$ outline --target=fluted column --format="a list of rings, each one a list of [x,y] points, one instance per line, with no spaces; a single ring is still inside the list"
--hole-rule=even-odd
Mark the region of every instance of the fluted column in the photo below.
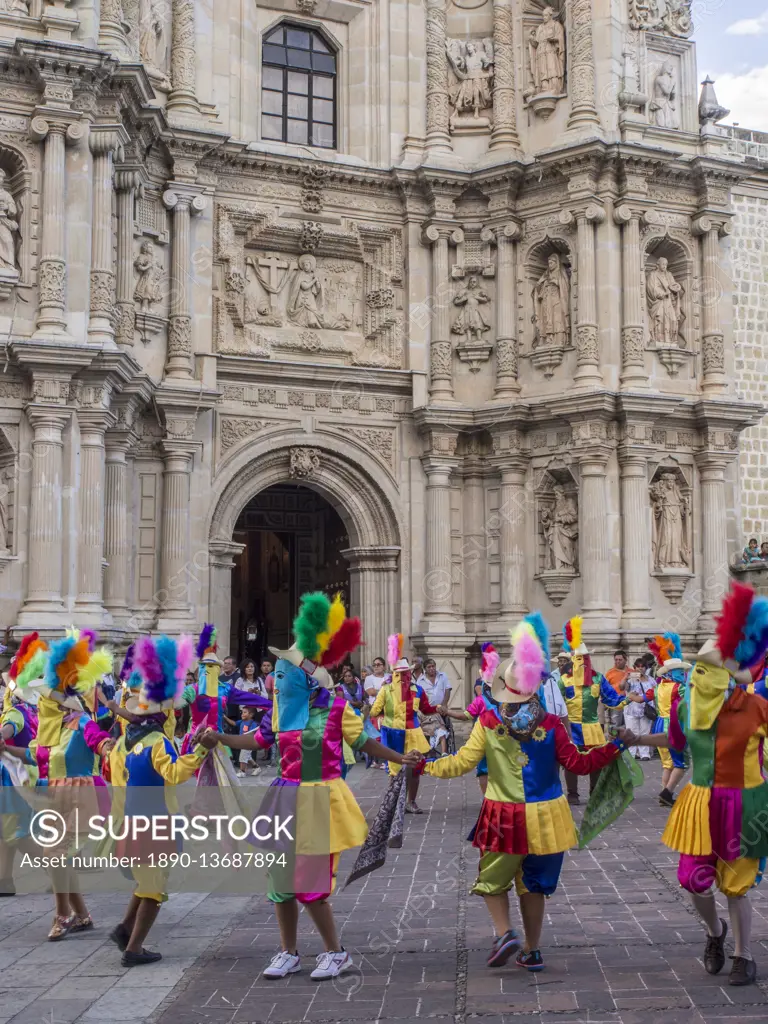
[[[640,223],[642,212],[623,204],[614,210],[614,220],[622,229],[622,299],[623,307],[621,340],[622,358],[621,384],[623,389],[634,389],[640,387],[648,387],[648,375],[644,366],[645,334],[643,325],[642,256],[640,238]]]
[[[600,452],[593,453],[587,452],[580,458],[581,486],[579,498],[580,522],[580,565],[583,593],[582,607],[585,618],[603,617],[610,609],[609,597],[610,567],[609,537],[607,528],[608,510],[607,505],[606,480],[607,454]]]
[[[517,132],[513,24],[513,12],[510,0],[493,0],[494,50],[493,123],[493,127],[489,146],[489,150],[517,150],[521,143]]]
[[[518,223],[510,222],[496,229],[497,255],[496,288],[496,376],[494,399],[499,401],[512,400],[520,391],[518,353],[518,343],[516,326],[517,276],[517,240],[522,236]]]
[[[196,43],[195,4],[194,0],[172,0],[171,88],[166,109],[170,115],[183,118],[198,117],[200,113],[200,107],[196,95]]]
[[[725,374],[724,341],[719,308],[722,291],[721,283],[723,276],[720,266],[720,233],[728,233],[724,226],[707,216],[702,216],[693,220],[692,229],[701,239],[701,266],[702,356],[702,391],[706,393],[719,393],[724,390],[727,382]]]
[[[161,576],[157,630],[165,632],[177,632],[191,622],[191,600],[190,585],[195,575],[190,556],[190,532],[189,527],[190,485],[193,454],[197,447],[193,442],[164,441],[162,445],[164,458],[162,524],[161,533]]]
[[[426,58],[427,62],[426,107],[426,150],[436,153],[452,153],[452,145],[449,127],[450,115],[448,85],[448,69],[446,47],[446,27],[447,23],[446,0],[427,0],[426,11]]]
[[[200,213],[205,207],[205,199],[194,189],[186,189],[176,184],[173,189],[166,190],[163,195],[163,201],[166,207],[172,211],[172,240],[171,285],[167,354],[165,373],[166,378],[186,380],[193,378],[192,327],[189,282],[191,271],[191,241],[190,220],[191,212]]]
[[[605,210],[600,206],[591,203],[585,210],[576,212],[578,254],[577,258],[578,274],[578,321],[576,329],[577,369],[573,379],[581,386],[598,387],[603,383],[600,365],[596,292],[595,226],[605,220]]]
[[[38,272],[39,308],[37,318],[37,336],[66,333],[66,188],[65,146],[67,142],[74,143],[83,138],[84,130],[80,124],[63,121],[53,121],[39,116],[33,118],[30,125],[30,135],[36,142],[44,139],[40,258]]]
[[[500,538],[501,613],[504,618],[527,612],[526,597],[526,516],[528,501],[525,485],[526,479],[526,462],[513,460],[501,468],[501,483],[499,497]]]
[[[231,638],[232,626],[231,620],[232,574],[236,558],[244,549],[246,545],[230,541],[212,541],[209,545],[209,555],[208,559],[209,573],[208,620],[215,625],[218,633],[220,646],[232,649],[233,638]]]
[[[79,519],[77,535],[77,597],[76,610],[80,621],[87,625],[100,625],[104,615],[102,595],[103,591],[104,532],[105,522],[105,431],[115,417],[104,411],[79,410],[77,414],[80,436]]]
[[[443,226],[429,225],[424,232],[424,241],[432,247],[431,303],[432,313],[430,339],[430,399],[432,404],[451,404],[455,402],[453,386],[453,352],[451,340],[451,292],[449,266],[449,239],[456,244],[463,240],[463,232]]]
[[[124,28],[123,10],[120,0],[100,0],[99,11],[99,24],[98,47],[111,53],[115,56],[124,58],[130,55],[130,50]]]
[[[346,549],[340,553],[348,561],[350,576],[350,601],[352,614],[360,616],[363,626],[363,641],[366,647],[366,660],[370,661],[377,656],[385,656],[387,636],[396,628],[393,623],[401,625],[398,596],[398,566],[400,547],[372,546]]]
[[[569,89],[571,97],[571,110],[567,126],[568,130],[578,131],[599,130],[601,126],[595,103],[595,67],[593,41],[593,19],[592,0],[571,0],[571,30],[568,43],[569,51]]]
[[[127,454],[131,441],[120,432],[116,437],[108,432],[106,436],[104,526],[104,558],[107,563],[104,579],[104,605],[115,623],[121,623],[128,617],[129,557],[128,506],[129,502],[129,469]]]
[[[141,180],[138,170],[118,168],[115,172],[114,179],[116,193],[117,229],[116,299],[115,308],[115,339],[118,345],[128,348],[134,346],[135,328],[134,278],[133,257],[133,227],[135,196]]]
[[[426,571],[423,581],[424,615],[429,619],[449,619],[452,615],[452,598],[453,584],[451,558],[451,511],[450,492],[451,474],[454,464],[437,459],[427,458],[422,461],[427,476],[426,499]]]
[[[29,406],[25,412],[34,432],[32,443],[31,480],[27,550],[27,596],[19,620],[20,625],[37,627],[45,623],[44,616],[63,612],[62,591],[62,557],[63,535],[62,505],[63,465],[63,431],[70,418],[70,411],[42,406]]]
[[[650,516],[647,465],[647,457],[642,453],[624,452],[619,454],[621,490],[623,623],[624,628],[632,628],[648,619],[651,613],[649,580],[650,576]]]
[[[465,613],[469,617],[481,616],[486,609],[488,589],[487,568],[489,549],[489,533],[485,526],[485,480],[483,463],[479,459],[472,457],[464,462],[463,497],[464,544],[463,550],[464,598]]]
[[[696,458],[700,478],[702,538],[702,598],[700,628],[711,628],[713,617],[721,608],[722,600],[729,588],[728,534],[725,483],[725,470],[729,460],[725,456],[704,452]]]
[[[90,127],[89,144],[93,157],[93,193],[90,295],[90,313],[88,329],[88,340],[95,344],[111,344],[114,340],[113,318],[115,305],[114,293],[115,277],[113,266],[112,195],[112,159],[120,144],[120,140],[124,130],[120,124]]]

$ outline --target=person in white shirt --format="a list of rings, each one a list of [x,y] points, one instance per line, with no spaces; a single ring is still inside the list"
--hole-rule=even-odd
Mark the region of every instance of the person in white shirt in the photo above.
[[[639,737],[650,734],[654,723],[645,715],[645,709],[649,703],[646,696],[647,692],[655,687],[655,681],[648,675],[646,663],[641,657],[634,662],[633,671],[629,673],[627,684],[627,694],[628,702],[624,710],[627,726],[634,735]],[[651,747],[634,745],[629,747],[630,754],[640,760],[651,760]]]
[[[428,658],[423,661],[424,675],[415,680],[422,687],[429,702],[435,707],[447,707],[450,699],[451,685],[447,675],[443,672],[438,672],[436,663],[433,658]],[[450,737],[447,720],[440,714],[422,716],[421,725],[425,735],[429,739],[431,748],[439,750],[441,754],[448,754],[448,741]]]
[[[378,657],[373,660],[372,673],[365,676],[363,683],[365,692],[369,705],[373,705],[380,689],[390,678],[386,672],[386,665],[383,658]],[[364,730],[370,737],[376,739],[380,739],[379,719],[375,720],[367,716],[364,723]],[[372,763],[379,769],[387,771],[387,764],[379,760],[372,762],[370,758],[367,762],[367,767],[371,767]]]

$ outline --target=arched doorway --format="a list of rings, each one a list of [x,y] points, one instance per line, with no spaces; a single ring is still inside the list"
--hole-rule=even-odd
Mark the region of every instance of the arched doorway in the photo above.
[[[291,625],[297,610],[300,596],[308,591],[321,590],[331,596],[340,591],[349,607],[350,587],[349,564],[344,554],[350,546],[347,530],[339,514],[323,496],[305,486],[278,483],[258,493],[244,507],[235,525],[233,541],[242,547],[233,564],[229,651],[241,661],[246,656],[259,661],[269,646],[284,648],[292,643]]]

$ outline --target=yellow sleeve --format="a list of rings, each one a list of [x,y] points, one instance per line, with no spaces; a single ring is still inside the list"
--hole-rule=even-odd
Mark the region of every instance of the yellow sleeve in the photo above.
[[[177,755],[165,735],[163,741],[154,745],[152,749],[152,766],[168,785],[177,785],[185,782],[191,779],[208,753],[207,749],[198,744],[192,752],[184,755]]]
[[[364,733],[362,716],[356,715],[354,711],[348,703],[345,703],[341,724],[342,728],[343,738],[353,750],[358,750],[367,743],[368,736]]]
[[[485,755],[486,735],[486,729],[479,720],[475,724],[467,742],[455,755],[448,757],[443,757],[425,764],[423,773],[439,778],[453,778],[467,773],[478,765]]]
[[[380,689],[371,708],[370,715],[372,717],[378,717],[383,714],[385,705],[385,695],[386,687],[390,684],[384,684]]]

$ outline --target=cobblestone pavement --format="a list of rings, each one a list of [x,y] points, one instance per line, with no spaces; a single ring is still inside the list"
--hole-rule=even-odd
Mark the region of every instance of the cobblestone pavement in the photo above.
[[[321,946],[305,914],[300,921],[303,973],[275,983],[262,980],[259,972],[278,947],[276,921],[265,898],[179,895],[164,907],[150,943],[166,957],[161,965],[125,972],[105,933],[122,909],[102,896],[93,909],[103,929],[53,945],[43,942],[50,920],[49,896],[0,900],[0,1024],[60,1024],[130,1020],[135,1024],[236,1024],[309,1021],[318,1024],[383,1022],[432,1017],[439,1024],[521,1024],[535,1021],[541,1024],[689,1024],[768,1021],[768,908],[765,890],[754,893],[754,951],[764,983],[747,989],[729,988],[726,969],[718,979],[703,973],[703,932],[675,880],[675,858],[658,842],[666,812],[656,804],[658,762],[646,771],[649,781],[623,819],[586,851],[567,855],[561,887],[548,904],[542,947],[548,969],[531,976],[512,964],[493,972],[484,966],[491,935],[484,904],[467,893],[476,869],[476,853],[465,840],[481,801],[474,777],[446,782],[425,779],[422,786],[423,817],[409,817],[403,850],[391,852],[386,867],[333,897],[345,947],[353,953],[357,969],[332,982],[315,983],[308,977]],[[383,773],[355,767],[349,778],[365,811],[373,811],[387,782]],[[353,862],[354,853],[342,858],[340,882]]]

